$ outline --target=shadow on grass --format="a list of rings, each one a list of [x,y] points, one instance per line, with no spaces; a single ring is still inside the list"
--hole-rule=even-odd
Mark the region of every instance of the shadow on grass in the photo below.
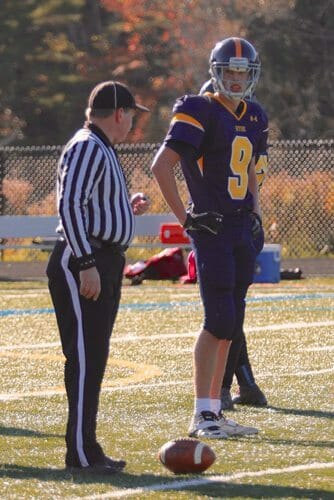
[[[281,486],[273,484],[269,485],[257,485],[247,484],[243,485],[230,483],[229,484],[223,483],[216,485],[216,492],[214,491],[215,487],[214,483],[211,484],[209,494],[211,498],[226,498],[230,499],[237,498],[260,499],[267,498],[277,498],[281,499],[286,498],[297,498],[323,500],[333,500],[333,492],[328,490],[301,488],[290,486]],[[185,491],[193,492],[205,494],[205,487],[198,488],[187,488]]]
[[[147,488],[147,492],[154,491],[163,491],[167,493],[173,491],[203,494],[209,494],[211,498],[259,498],[304,498],[322,500],[333,499],[333,493],[327,490],[302,488],[289,486],[269,485],[262,485],[223,483],[205,482],[205,478],[211,476],[170,476],[147,474],[134,474],[122,473],[109,476],[86,474],[79,473],[73,474],[63,469],[55,469],[44,467],[36,467],[22,466],[15,464],[0,464],[0,478],[10,478],[18,480],[36,479],[42,481],[55,481],[64,482],[68,481],[78,484],[102,483],[111,484],[116,487],[126,489]],[[206,483],[191,486],[191,481],[202,480]],[[189,488],[185,485],[189,479]],[[170,481],[171,487],[167,488]]]
[[[303,410],[299,408],[285,408],[278,406],[267,405],[269,406],[263,406],[253,407],[254,410],[267,411],[271,411],[279,413],[283,413],[285,415],[295,415],[301,417],[326,418],[334,419],[334,411],[308,410]],[[242,405],[237,405],[241,407],[242,409]]]
[[[321,441],[314,438],[314,440],[306,440],[294,439],[276,438],[261,436],[261,443],[266,442],[277,445],[285,445],[297,447],[310,447],[321,448],[326,449],[324,448],[334,449],[334,445],[333,441]],[[334,500],[334,494],[333,497]]]
[[[334,412],[329,412],[318,410],[309,410],[305,409],[291,408],[277,407],[269,405],[269,406],[265,407],[265,409],[270,410],[289,415],[303,416],[305,417],[324,418],[333,419],[334,417]]]
[[[51,437],[60,438],[64,438],[64,434],[60,434],[44,433],[39,431],[28,429],[12,427],[5,427],[0,425],[0,436],[6,436],[31,437],[46,438]]]
[[[93,483],[108,483],[120,487],[133,488],[137,487],[141,488],[158,481],[173,480],[170,476],[159,476],[152,474],[129,474],[125,472],[111,475],[93,474],[82,472],[70,472],[64,468],[60,469],[48,467],[40,467],[28,466],[16,464],[0,463],[0,479],[5,478],[9,478],[19,480],[36,479],[40,481],[58,481],[63,482],[70,481],[78,484]]]

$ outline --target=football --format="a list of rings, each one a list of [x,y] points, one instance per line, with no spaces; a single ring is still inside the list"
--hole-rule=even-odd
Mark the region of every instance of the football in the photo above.
[[[194,438],[178,438],[165,443],[160,449],[158,453],[158,457],[160,461],[167,469],[176,474],[193,473],[201,473],[208,469],[214,462],[216,457],[214,451],[206,444]]]

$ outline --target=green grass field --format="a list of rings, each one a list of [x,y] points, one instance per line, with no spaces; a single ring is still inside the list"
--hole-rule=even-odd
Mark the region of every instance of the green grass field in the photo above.
[[[111,345],[111,353],[101,397],[98,432],[101,443],[110,455],[125,458],[128,464],[124,473],[110,478],[97,478],[92,476],[72,475],[64,470],[64,431],[67,405],[63,387],[63,359],[46,282],[0,282],[0,380],[0,499],[113,498],[161,499],[202,498],[271,498],[334,499],[334,278],[322,279],[313,278],[276,284],[253,285],[249,293],[246,320],[246,333],[255,374],[269,401],[268,408],[239,407],[227,415],[239,422],[259,427],[262,431],[256,436],[209,442],[217,456],[216,462],[205,474],[175,476],[164,468],[156,458],[161,445],[170,439],[186,435],[193,404],[191,359],[194,340],[201,323],[202,311],[197,286],[148,282],[139,287],[124,286],[121,306]]]

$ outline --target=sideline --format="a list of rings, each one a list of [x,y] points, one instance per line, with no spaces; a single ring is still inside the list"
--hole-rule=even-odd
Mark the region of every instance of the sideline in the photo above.
[[[250,478],[298,472],[305,471],[334,468],[334,462],[323,463],[319,462],[297,465],[281,468],[272,468],[251,472],[241,472],[228,475],[219,475],[203,477],[196,479],[180,480],[167,483],[157,483],[146,487],[138,488],[128,488],[124,490],[119,489],[115,491],[98,495],[91,495],[86,497],[82,497],[82,500],[102,500],[106,499],[127,497],[144,493],[147,493],[155,491],[178,490],[195,486],[209,485],[215,483],[227,483],[246,478]]]
[[[296,300],[309,300],[330,299],[334,299],[334,293],[322,293],[302,294],[291,295],[287,294],[281,295],[265,295],[245,298],[247,303],[270,302],[276,302]],[[173,301],[171,302],[158,302],[138,304],[135,303],[131,304],[120,304],[119,310],[144,310],[167,309],[178,307],[197,307],[202,303],[199,301],[187,301],[181,302]],[[50,314],[54,312],[54,308],[39,308],[37,309],[8,309],[0,310],[0,317],[4,317],[16,315]]]

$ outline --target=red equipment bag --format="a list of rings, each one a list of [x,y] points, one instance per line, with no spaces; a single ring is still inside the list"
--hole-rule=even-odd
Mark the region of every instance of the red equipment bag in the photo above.
[[[197,282],[197,272],[194,252],[193,250],[189,252],[188,259],[188,274],[185,275],[181,277],[181,283],[186,284],[193,284]]]
[[[145,261],[140,261],[134,264],[130,264],[125,267],[124,273],[125,277],[130,279],[132,285],[141,284],[144,279],[157,280],[163,280],[165,279],[176,280],[181,276],[187,273],[187,269],[184,260],[183,253],[181,248],[166,248],[158,254]]]

